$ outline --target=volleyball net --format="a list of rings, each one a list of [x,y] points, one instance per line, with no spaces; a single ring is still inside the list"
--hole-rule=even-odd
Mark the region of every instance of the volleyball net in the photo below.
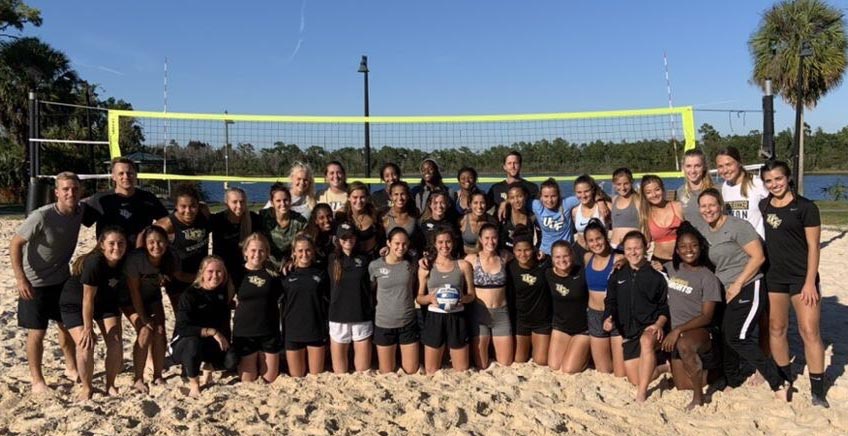
[[[264,182],[285,181],[292,163],[297,161],[310,164],[316,173],[316,183],[323,183],[322,170],[326,163],[334,160],[345,164],[349,180],[360,180],[367,183],[381,183],[378,177],[366,178],[365,135],[370,134],[370,173],[376,177],[383,163],[392,162],[400,166],[408,179],[417,179],[419,166],[424,157],[433,157],[439,164],[446,182],[455,181],[456,170],[464,166],[474,167],[481,176],[478,182],[489,183],[503,179],[502,160],[513,149],[523,154],[522,172],[532,181],[540,181],[552,176],[559,180],[569,180],[583,173],[591,173],[599,179],[609,179],[614,168],[629,167],[636,173],[651,173],[666,177],[679,177],[678,162],[684,151],[696,147],[693,107],[562,113],[456,116],[296,116],[174,113],[108,110],[108,144],[110,157],[127,156],[141,163],[139,179],[177,181]]]

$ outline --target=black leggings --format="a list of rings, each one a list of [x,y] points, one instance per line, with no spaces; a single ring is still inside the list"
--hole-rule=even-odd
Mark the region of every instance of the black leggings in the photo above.
[[[172,347],[173,353],[173,358],[176,363],[182,364],[186,375],[191,378],[198,377],[200,373],[201,364],[204,362],[211,364],[217,368],[222,368],[225,359],[226,353],[220,349],[219,344],[211,337],[202,338],[197,336],[179,338]]]
[[[785,381],[772,358],[765,356],[759,346],[757,333],[759,317],[762,315],[767,295],[762,286],[762,280],[759,279],[744,286],[739,294],[727,303],[722,324],[722,332],[724,336],[724,355],[723,365],[728,387],[739,387],[745,380],[745,374],[740,366],[745,361],[758,370],[767,381],[772,390],[778,390]]]

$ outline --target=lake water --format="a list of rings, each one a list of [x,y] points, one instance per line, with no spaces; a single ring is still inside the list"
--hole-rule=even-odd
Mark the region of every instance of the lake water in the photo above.
[[[848,186],[848,175],[806,175],[805,180],[805,197],[814,200],[830,200],[822,190],[839,182]],[[241,187],[247,194],[249,202],[258,203],[268,198],[271,183],[230,183],[230,186]],[[202,182],[201,187],[207,196],[207,200],[211,202],[223,202],[224,187],[222,182]],[[675,190],[683,184],[683,178],[665,178],[664,182],[667,190]],[[563,193],[569,193],[573,192],[572,182],[564,182],[560,184]],[[612,187],[610,182],[603,182],[603,188],[608,194],[612,194]],[[480,184],[481,189],[488,190],[489,184]],[[323,184],[316,187],[316,192],[320,192],[324,188]],[[372,190],[382,189],[382,185],[373,185]],[[456,184],[452,184],[451,188],[455,189]]]

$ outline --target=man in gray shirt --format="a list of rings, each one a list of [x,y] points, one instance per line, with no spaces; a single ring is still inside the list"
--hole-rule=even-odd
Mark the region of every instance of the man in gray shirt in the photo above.
[[[63,172],[57,175],[55,193],[57,201],[33,211],[19,228],[11,240],[10,249],[11,262],[20,298],[18,304],[18,325],[28,329],[26,352],[31,376],[32,390],[35,395],[49,390],[42,373],[43,342],[50,319],[56,321],[60,331],[59,340],[66,362],[65,376],[75,381],[78,376],[75,355],[75,344],[61,321],[59,306],[59,298],[65,282],[69,276],[69,262],[76,246],[83,213],[80,203],[81,188],[78,176],[70,172]]]

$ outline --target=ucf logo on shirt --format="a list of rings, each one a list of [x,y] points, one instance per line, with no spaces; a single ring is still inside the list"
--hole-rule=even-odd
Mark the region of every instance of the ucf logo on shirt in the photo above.
[[[263,287],[266,282],[266,280],[259,276],[253,275],[252,275],[248,277],[249,284],[250,283],[257,287]]]
[[[387,278],[390,273],[390,271],[388,268],[382,267],[378,269],[378,273],[382,276]]]
[[[780,218],[777,214],[769,213],[766,218],[766,223],[767,223],[774,229],[775,229],[779,228],[782,223],[782,221]]]
[[[199,241],[204,239],[206,235],[206,229],[187,229],[183,231],[183,235],[186,240],[191,241]]]
[[[562,296],[564,297],[568,295],[570,291],[571,290],[564,285],[557,283],[555,287],[556,292],[557,292]]]
[[[543,227],[557,231],[561,230],[564,225],[564,219],[560,216],[559,218],[549,217],[545,217],[542,221]]]
[[[120,216],[126,220],[128,220],[132,217],[132,213],[128,210],[123,208],[122,207],[119,211]]]
[[[536,277],[531,274],[526,274],[526,273],[521,275],[521,280],[525,283],[532,286],[536,283],[537,279],[537,277]]]

